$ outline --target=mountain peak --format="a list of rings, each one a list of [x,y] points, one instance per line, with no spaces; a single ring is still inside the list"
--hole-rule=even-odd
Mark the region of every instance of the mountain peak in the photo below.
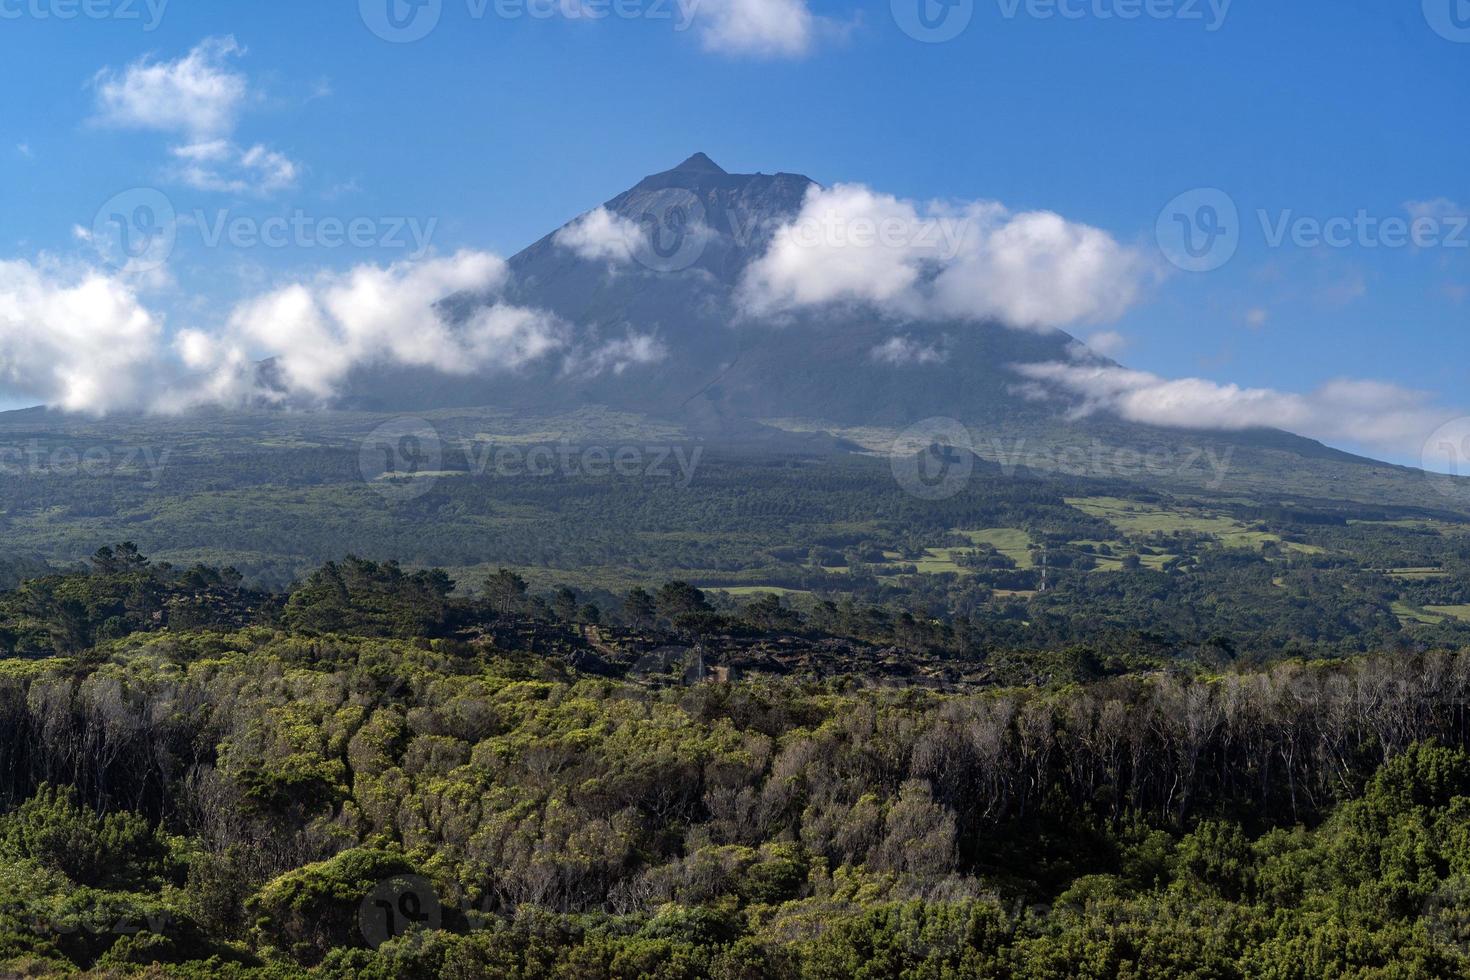
[[[728,173],[703,152],[697,152],[675,168],[673,172],[689,172],[710,173],[724,175]]]

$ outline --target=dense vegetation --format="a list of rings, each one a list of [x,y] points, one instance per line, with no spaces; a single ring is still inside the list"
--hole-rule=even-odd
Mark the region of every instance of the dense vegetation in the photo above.
[[[905,493],[881,458],[794,452],[707,452],[695,477],[562,473],[508,480],[471,472],[483,430],[547,439],[535,420],[442,419],[444,472],[409,487],[364,480],[360,440],[380,418],[228,416],[203,430],[196,421],[3,423],[27,449],[20,466],[0,466],[0,975],[331,977],[1470,977],[1470,517],[1458,501],[1361,463],[1242,453],[1227,485],[1017,471],[984,462],[958,495],[934,502]],[[585,416],[582,435],[608,447],[631,438],[614,418]]]
[[[459,589],[443,575],[348,559],[322,568],[284,597],[249,590],[229,571],[161,567],[128,545],[98,551],[87,571],[30,580],[0,600],[14,655],[0,664],[0,973],[394,977],[1135,977],[1470,976],[1470,650],[1406,651],[1333,662],[1284,661],[1262,671],[1222,665],[958,693],[870,686],[853,674],[698,683],[582,674],[561,657],[507,650],[482,637],[506,620],[553,632],[560,620],[635,619],[671,638],[707,629],[810,633],[770,596],[718,611],[698,588],[675,582],[595,604],[560,592],[540,593],[508,569]]]
[[[954,498],[932,502],[907,494],[884,459],[706,451],[687,485],[671,463],[671,475],[502,477],[472,474],[478,443],[455,443],[446,423],[441,475],[398,495],[364,479],[358,444],[310,417],[273,418],[269,425],[231,417],[211,433],[154,425],[163,448],[128,449],[140,432],[108,429],[26,438],[40,463],[14,473],[0,466],[0,586],[75,567],[102,541],[129,539],[177,567],[232,566],[246,586],[281,590],[345,553],[445,571],[461,584],[459,597],[501,566],[521,575],[541,594],[569,586],[613,616],[627,590],[677,579],[702,587],[722,610],[758,592],[778,594],[811,625],[828,632],[970,655],[1002,650],[1064,650],[1082,645],[1128,660],[1263,663],[1281,656],[1333,656],[1470,643],[1470,516],[1453,509],[1457,499],[1420,488],[1438,505],[1283,496],[1278,476],[1239,463],[1228,491],[1206,492],[1178,483],[1028,474],[985,463]],[[111,466],[83,468],[89,439]],[[907,613],[922,629],[896,622]],[[866,621],[876,608],[888,621]]]

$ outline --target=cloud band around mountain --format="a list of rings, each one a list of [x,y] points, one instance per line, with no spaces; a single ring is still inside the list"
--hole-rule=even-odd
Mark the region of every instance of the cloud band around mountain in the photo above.
[[[1285,430],[1335,444],[1353,444],[1404,457],[1418,458],[1428,435],[1453,415],[1452,411],[1434,405],[1431,394],[1375,380],[1337,379],[1306,394],[1220,383],[1198,378],[1171,379],[1114,365],[1053,362],[1014,366],[1020,374],[1052,392],[1071,397],[1075,416],[1106,412],[1129,421],[1168,428],[1227,431],[1268,428]]]
[[[866,304],[897,317],[937,320],[998,321],[1015,328],[1046,331],[1074,324],[1113,321],[1133,307],[1156,272],[1152,263],[1102,230],[1044,211],[1014,213],[996,201],[921,205],[856,184],[839,184],[829,189],[813,187],[796,217],[776,230],[768,250],[747,269],[738,300],[749,316],[768,317],[803,309],[845,303]]]

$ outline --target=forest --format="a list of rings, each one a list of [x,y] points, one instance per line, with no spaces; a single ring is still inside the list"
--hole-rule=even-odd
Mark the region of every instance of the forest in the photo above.
[[[539,651],[496,643],[497,629],[555,637],[592,619],[656,642],[709,644],[725,634],[808,641],[822,628],[770,595],[724,603],[683,581],[657,583],[597,602],[569,590],[541,593],[510,569],[472,583],[355,558],[323,566],[286,593],[254,591],[232,569],[172,568],[125,544],[98,550],[86,568],[20,579],[0,600],[10,657],[0,662],[0,973],[25,976],[282,977],[1402,977],[1470,975],[1470,648],[1449,646],[1256,663],[1176,662],[1130,669],[1099,652],[1073,651],[1073,672],[1036,668],[1027,684],[995,680],[966,690],[876,684],[869,671],[754,673],[732,680],[582,670],[551,641]]]

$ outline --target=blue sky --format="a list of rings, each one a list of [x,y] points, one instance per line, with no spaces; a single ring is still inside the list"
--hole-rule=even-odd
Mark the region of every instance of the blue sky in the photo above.
[[[793,171],[920,201],[999,201],[1016,210],[1050,209],[1158,258],[1160,213],[1182,193],[1216,187],[1238,211],[1238,250],[1211,272],[1166,269],[1126,311],[1104,322],[1067,324],[1131,367],[1156,374],[1307,394],[1338,378],[1368,379],[1427,393],[1425,404],[1447,419],[1469,413],[1470,234],[1459,217],[1470,210],[1470,5],[1462,0],[1263,2],[1105,0],[924,2],[946,40],[927,44],[905,33],[920,0],[845,5],[788,0],[625,0],[624,13],[594,19],[570,0],[534,16],[516,0],[442,0],[434,30],[407,44],[385,40],[368,27],[389,0],[294,2],[91,0],[93,16],[66,17],[81,0],[0,0],[0,187],[0,260],[68,266],[102,260],[87,236],[104,201],[156,188],[179,214],[377,221],[359,248],[208,246],[201,229],[183,226],[166,268],[129,286],[169,337],[184,329],[217,330],[233,306],[292,277],[408,258],[415,243],[377,245],[394,219],[431,232],[434,255],[475,250],[507,255],[640,179],[702,149],[730,171]],[[191,119],[127,101],[128,69],[174,63],[209,43],[214,66],[240,84],[224,120]],[[1419,217],[1421,247],[1380,243],[1382,223]],[[1355,221],[1338,245],[1321,245],[1298,219]],[[37,386],[0,385],[0,404],[34,403]],[[1413,459],[1411,440],[1376,443],[1376,454]],[[1199,197],[1185,197],[1179,213],[1204,221]]]

